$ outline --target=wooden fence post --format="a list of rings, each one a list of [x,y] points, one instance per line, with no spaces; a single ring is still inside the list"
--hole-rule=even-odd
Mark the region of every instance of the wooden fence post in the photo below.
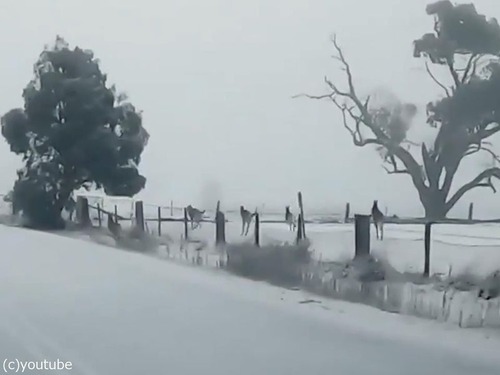
[[[12,189],[9,193],[7,193],[8,202],[10,202],[11,207],[11,211],[12,215],[17,215],[18,209],[17,199],[14,199],[14,193]],[[4,198],[5,200],[5,195]]]
[[[161,206],[158,206],[158,236],[161,237],[162,227],[162,221],[161,210]]]
[[[223,245],[226,243],[225,238],[225,216],[223,212],[217,210],[215,219],[216,229],[216,246]]]
[[[260,245],[260,221],[259,214],[256,210],[255,215],[255,225],[254,232],[255,240],[255,244],[258,248]]]
[[[91,224],[90,216],[89,211],[88,199],[87,198],[82,196],[78,196],[77,201],[77,219],[80,225],[85,226],[90,226]]]
[[[144,215],[144,208],[143,201],[136,201],[135,204],[135,216],[136,222],[135,224],[138,229],[142,232],[146,231],[145,230]]]
[[[304,238],[303,233],[303,225],[302,221],[303,221],[301,212],[299,213],[297,221],[297,231],[296,244],[299,244],[303,239]]]
[[[302,230],[302,239],[305,239],[306,237],[305,226],[305,222],[303,206],[302,193],[300,192],[298,192],[298,201],[300,210]]]
[[[118,213],[117,206],[115,203],[114,208],[114,222],[117,223],[119,222]]]
[[[468,215],[468,220],[473,220],[473,208],[474,204],[471,202],[469,206]]]
[[[424,277],[429,277],[430,275],[430,262],[431,240],[431,231],[432,223],[430,222],[426,222],[425,227],[424,245],[425,249],[424,270]]]
[[[170,216],[173,217],[173,200],[171,200],[170,205]]]
[[[188,219],[187,208],[184,208],[184,235],[186,242],[188,239]]]
[[[355,224],[355,258],[366,256],[370,255],[370,215],[362,215],[356,214],[354,218]]]
[[[345,210],[344,223],[347,223],[349,221],[350,211],[350,204],[348,201],[346,204]]]
[[[99,203],[97,203],[96,208],[97,206],[98,219],[98,223],[99,227],[102,227],[101,209],[101,208]]]

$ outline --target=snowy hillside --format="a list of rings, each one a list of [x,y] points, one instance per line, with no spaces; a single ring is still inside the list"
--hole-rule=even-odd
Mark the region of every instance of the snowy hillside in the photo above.
[[[368,374],[498,374],[500,370],[498,351],[500,339],[496,332],[461,330],[439,324],[381,312],[372,308],[335,301],[320,300],[296,291],[286,290],[204,269],[178,265],[150,257],[49,234],[0,226],[1,251],[0,270],[0,359],[27,361],[55,360],[72,361],[71,374],[208,374]]]

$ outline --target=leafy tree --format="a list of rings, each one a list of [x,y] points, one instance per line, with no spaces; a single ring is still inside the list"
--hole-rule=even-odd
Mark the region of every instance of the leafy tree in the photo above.
[[[384,161],[389,168],[387,172],[409,175],[417,191],[427,218],[438,219],[445,218],[450,209],[469,191],[478,187],[489,187],[496,192],[491,179],[500,177],[500,169],[495,166],[484,169],[474,178],[453,192],[451,190],[454,178],[463,160],[469,156],[482,152],[489,153],[496,161],[500,160],[492,149],[488,139],[500,131],[500,27],[496,19],[489,19],[478,13],[472,4],[453,5],[449,0],[443,0],[427,5],[426,13],[434,17],[434,30],[414,41],[414,57],[424,60],[427,73],[444,92],[443,98],[427,103],[427,124],[436,128],[436,136],[432,144],[421,143],[419,153],[413,153],[406,135],[417,108],[411,104],[399,103],[391,107],[371,105],[372,97],[363,98],[358,96],[351,68],[334,36],[333,40],[336,56],[346,74],[347,80],[347,89],[342,89],[325,77],[329,92],[325,95],[307,97],[315,99],[327,99],[333,102],[342,113],[345,127],[352,136],[353,143],[357,146],[375,145],[378,149],[384,151]],[[449,73],[451,86],[439,81],[430,66],[441,66]]]
[[[108,195],[132,196],[144,188],[146,180],[138,171],[141,154],[150,136],[143,127],[141,114],[126,99],[125,95],[117,93],[114,86],[107,87],[107,77],[100,69],[99,62],[91,51],[78,48],[70,49],[64,39],[58,36],[53,47],[45,47],[34,67],[34,77],[23,91],[24,107],[10,110],[1,118],[2,134],[9,144],[12,152],[23,156],[24,166],[19,172],[13,191],[13,203],[28,219],[31,226],[39,228],[59,228],[64,226],[61,216],[62,209],[75,190],[81,188],[103,188]]]

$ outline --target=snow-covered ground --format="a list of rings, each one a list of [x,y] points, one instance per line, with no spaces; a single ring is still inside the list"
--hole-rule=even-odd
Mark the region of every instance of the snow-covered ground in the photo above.
[[[456,276],[464,274],[472,274],[483,278],[500,268],[500,224],[474,224],[470,225],[456,224],[435,224],[432,228],[431,259],[431,273],[436,273]],[[371,229],[371,245],[373,254],[388,261],[399,272],[423,272],[424,262],[424,225],[386,224],[384,241],[376,241],[373,225]],[[354,254],[354,224],[326,224],[312,223],[306,225],[306,231],[317,259],[325,260],[344,261],[352,258]],[[294,242],[296,233],[289,231],[286,224],[278,223],[261,223],[261,243],[284,242]],[[228,211],[225,218],[230,221],[225,229],[228,242],[252,241],[253,226],[247,237],[240,236],[241,228],[239,213]],[[133,211],[133,203],[130,199],[107,198],[98,202],[112,213],[116,204],[119,215],[130,218]],[[190,237],[208,244],[214,243],[215,231],[214,223],[203,223],[202,227],[190,233]],[[183,233],[183,224],[175,222],[163,222],[162,233],[169,236],[177,242]],[[157,218],[157,206],[145,204],[145,217],[150,218]],[[282,220],[284,215],[263,213],[260,220]],[[325,215],[305,212],[309,220],[320,221]],[[147,226],[151,232],[157,233],[157,223],[150,221]],[[161,217],[171,217],[171,212],[168,207],[163,207]],[[173,209],[173,217],[182,218],[182,210]],[[207,211],[207,219],[213,219],[213,214]],[[340,214],[331,214],[327,217],[340,217]]]
[[[121,251],[83,241],[45,233],[0,226],[0,351],[1,361],[17,359],[21,361],[61,360],[73,362],[72,374],[252,374],[367,374],[498,374],[500,370],[498,351],[500,340],[497,331],[465,330],[424,320],[385,313],[369,307],[322,299],[299,292],[274,287],[206,269],[179,265],[134,253]]]
[[[431,259],[431,273],[450,275],[456,277],[464,274],[485,277],[500,269],[500,224],[477,224],[467,225],[435,224],[432,228]],[[371,229],[371,243],[372,253],[388,262],[392,267],[401,272],[422,273],[424,265],[424,225],[397,224],[386,224],[384,241],[376,241],[373,225]],[[306,232],[312,243],[315,258],[322,260],[343,261],[352,259],[354,253],[354,224],[339,224],[311,223],[306,225]],[[261,224],[261,243],[293,242],[297,233],[289,231],[285,223],[265,223]],[[102,199],[89,199],[89,203],[94,206],[98,204],[113,213],[116,205],[119,216],[130,218],[133,214],[133,200],[126,198],[108,198]],[[228,211],[225,218],[229,220],[226,227],[226,237],[228,242],[235,243],[253,240],[253,225],[247,237],[240,235],[241,227],[239,213]],[[210,246],[215,240],[215,227],[213,223],[202,223],[202,227],[190,232],[189,237]],[[184,231],[183,222],[162,222],[162,235],[169,237],[173,243],[178,243]],[[174,208],[173,213],[168,206],[161,209],[161,217],[182,217],[182,210]],[[145,204],[145,218],[157,218],[157,206]],[[260,220],[281,220],[283,215],[263,213]],[[150,221],[146,223],[150,232],[158,233],[158,222]],[[320,221],[323,216],[312,213],[306,213],[309,218]],[[8,207],[4,202],[0,202],[2,212],[8,212]],[[207,211],[207,219],[213,219],[213,214]],[[96,211],[91,209],[91,216],[96,217]],[[129,222],[121,222],[124,227],[128,226]],[[333,214],[326,216],[340,216]],[[107,221],[103,220],[103,226]]]
[[[451,225],[445,224],[437,224],[432,227],[431,260],[431,272],[455,276],[469,273],[483,278],[500,268],[500,224]],[[388,261],[399,272],[423,272],[424,264],[424,229],[422,225],[404,225],[386,224],[384,241],[376,241],[374,227],[371,228],[371,249],[373,254]],[[306,233],[312,244],[315,259],[339,261],[351,260],[354,255],[354,224],[307,224]],[[263,223],[261,227],[261,243],[291,242],[295,240],[296,232],[290,232],[286,224],[272,223]],[[246,237],[240,235],[241,225],[237,222],[228,222],[226,226],[226,238],[229,243],[248,242],[253,241],[253,226]],[[189,232],[190,238],[204,242],[209,245],[215,241],[215,227],[213,223],[203,223],[201,227]],[[162,225],[162,234],[171,237],[173,241],[179,241],[184,231],[183,223],[165,221]],[[157,233],[157,223],[149,222],[148,227],[151,232]]]

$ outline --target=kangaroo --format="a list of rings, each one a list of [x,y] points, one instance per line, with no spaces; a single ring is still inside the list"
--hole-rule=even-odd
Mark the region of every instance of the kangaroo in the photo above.
[[[187,213],[191,223],[191,229],[195,229],[196,228],[201,227],[201,221],[202,221],[205,210],[202,211],[193,207],[194,206],[191,205],[187,206]]]
[[[240,213],[242,221],[242,228],[241,235],[247,235],[249,231],[249,228],[253,218],[256,214],[257,213],[250,213],[250,211],[246,210],[242,204],[240,207]]]
[[[372,214],[373,221],[376,231],[377,240],[378,239],[383,240],[383,234],[384,216],[383,214],[378,207],[378,201],[374,200],[371,212]]]
[[[121,237],[122,231],[121,225],[117,222],[114,221],[113,216],[114,215],[108,214],[107,225],[108,229],[112,234],[115,238],[117,238]]]
[[[290,210],[290,206],[286,206],[285,219],[286,222],[289,226],[290,231],[295,231],[296,225],[296,221],[295,217],[291,211]]]

